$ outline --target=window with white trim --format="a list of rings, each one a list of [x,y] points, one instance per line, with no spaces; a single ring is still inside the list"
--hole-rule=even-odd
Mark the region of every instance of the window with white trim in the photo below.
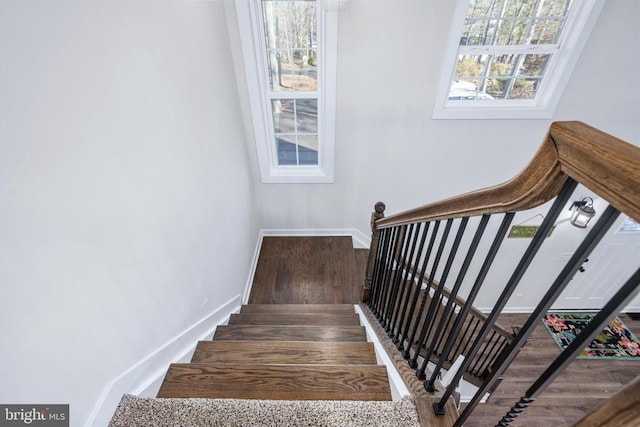
[[[595,0],[459,0],[455,18],[458,23],[451,37],[449,54],[441,81],[433,118],[550,118],[555,106],[603,4]]]
[[[337,10],[327,9],[324,2],[313,0],[235,0],[250,98],[254,134],[260,167],[262,181],[269,183],[312,182],[333,182],[334,122],[336,49],[337,31]]]

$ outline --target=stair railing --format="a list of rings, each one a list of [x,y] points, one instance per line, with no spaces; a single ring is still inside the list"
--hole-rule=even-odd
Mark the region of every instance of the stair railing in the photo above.
[[[437,376],[461,354],[464,361],[438,402],[434,404],[434,413],[442,415],[446,404],[463,376],[480,380],[478,390],[457,419],[455,426],[462,426],[485,394],[494,390],[508,366],[513,361],[533,330],[622,212],[640,223],[640,148],[579,122],[554,122],[543,144],[527,167],[513,179],[501,185],[480,190],[384,218],[384,204],[378,203],[372,221],[372,242],[364,287],[363,298],[410,365],[424,382],[426,391],[434,392]],[[546,292],[518,334],[513,336],[497,325],[496,321],[562,213],[567,207],[578,184],[582,184],[609,203]],[[493,265],[500,262],[499,253],[516,212],[532,209],[552,200],[551,206],[502,290],[490,313],[482,316],[473,306]],[[508,426],[562,371],[594,337],[640,290],[640,267],[626,282],[567,349],[563,351],[497,425]],[[488,229],[497,229],[488,237],[489,247],[479,256],[478,251]],[[477,255],[481,258],[480,267],[470,268]],[[491,217],[498,217],[499,225],[488,227]],[[435,364],[428,379],[426,374],[429,361]],[[465,287],[466,301],[457,295]]]

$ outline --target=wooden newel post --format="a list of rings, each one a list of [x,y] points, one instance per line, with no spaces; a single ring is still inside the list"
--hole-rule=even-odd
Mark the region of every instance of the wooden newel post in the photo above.
[[[384,217],[385,204],[382,202],[377,202],[374,207],[374,211],[371,215],[371,231],[372,231],[370,248],[369,251],[363,288],[362,301],[367,302],[370,296],[375,260],[379,239],[379,231],[376,226],[376,221]]]

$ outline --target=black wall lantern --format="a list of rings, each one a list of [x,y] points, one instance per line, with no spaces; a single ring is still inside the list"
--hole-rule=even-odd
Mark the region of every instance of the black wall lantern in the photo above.
[[[593,206],[593,199],[589,197],[585,197],[580,201],[574,201],[570,208],[573,212],[570,221],[571,224],[579,228],[586,228],[590,220],[595,216],[596,212]]]

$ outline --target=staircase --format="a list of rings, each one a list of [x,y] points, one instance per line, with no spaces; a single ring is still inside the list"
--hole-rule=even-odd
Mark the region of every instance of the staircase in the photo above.
[[[385,366],[377,365],[373,344],[366,341],[366,335],[352,304],[251,304],[242,307],[240,313],[232,315],[227,326],[218,326],[212,341],[199,342],[190,363],[171,364],[157,396],[161,398],[223,398],[277,400],[330,400],[391,401],[391,393]]]
[[[110,427],[154,424],[131,424],[131,419],[146,421],[155,416],[160,425],[208,425],[212,418],[223,419],[255,403],[248,420],[265,411],[262,403],[267,401],[271,416],[286,416],[285,420],[298,419],[300,414],[315,412],[314,420],[302,419],[300,425],[315,425],[337,411],[338,402],[346,418],[322,425],[348,425],[356,413],[364,415],[358,425],[417,425],[409,419],[417,410],[422,425],[463,426],[487,394],[495,391],[505,372],[549,308],[622,212],[640,222],[640,189],[640,149],[579,122],[554,122],[540,150],[521,174],[506,183],[384,218],[384,204],[378,203],[372,216],[372,243],[367,257],[354,251],[349,238],[311,237],[296,245],[296,238],[264,238],[249,301],[226,325],[217,328],[212,341],[199,343],[190,364],[171,364],[156,400],[125,396]],[[552,283],[541,284],[546,291],[525,323],[514,334],[498,326],[496,321],[562,213],[576,204],[574,192],[580,182],[609,203]],[[629,302],[640,282],[640,269],[627,279],[584,331],[539,376],[513,407],[509,408],[497,425],[511,425],[623,306]],[[553,201],[534,237],[521,253],[509,254],[519,259],[512,273],[486,281],[517,212],[532,210]],[[385,407],[392,399],[385,366],[379,366],[352,304],[359,300],[355,286],[365,276],[362,310],[413,395],[399,402],[405,407]],[[462,377],[480,386],[459,415],[452,400]],[[488,316],[472,305],[485,284],[502,292]],[[462,354],[465,358],[446,388],[439,384],[438,375]],[[192,421],[192,409],[214,404],[215,410],[205,410],[201,424]],[[636,411],[631,418],[635,426],[640,416]],[[397,414],[410,416],[402,421],[392,417]],[[381,406],[382,412],[372,411],[372,406]],[[458,296],[464,290],[465,300]]]

